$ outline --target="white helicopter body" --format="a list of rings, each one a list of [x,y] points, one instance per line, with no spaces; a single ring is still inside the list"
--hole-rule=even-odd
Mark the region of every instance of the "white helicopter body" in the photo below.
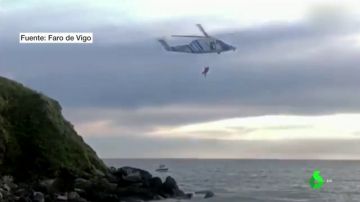
[[[196,24],[200,30],[204,35],[203,36],[187,35],[171,35],[174,37],[184,37],[196,38],[198,39],[193,40],[188,44],[183,45],[171,46],[163,39],[159,39],[159,41],[165,49],[165,50],[175,52],[180,52],[197,54],[212,53],[216,53],[220,54],[222,52],[233,50],[235,52],[236,48],[222,41],[207,34],[203,28],[200,24]]]

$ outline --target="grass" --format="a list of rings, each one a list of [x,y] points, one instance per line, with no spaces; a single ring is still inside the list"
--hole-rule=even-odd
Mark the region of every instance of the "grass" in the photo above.
[[[83,140],[76,132],[71,124],[63,118],[60,104],[56,101],[44,95],[25,87],[21,84],[2,77],[0,77],[0,168],[0,172],[12,175],[18,180],[23,181],[41,178],[55,177],[58,173],[60,169],[67,169],[80,174],[94,172],[95,169],[102,170],[106,169],[102,161],[98,158],[96,154]]]

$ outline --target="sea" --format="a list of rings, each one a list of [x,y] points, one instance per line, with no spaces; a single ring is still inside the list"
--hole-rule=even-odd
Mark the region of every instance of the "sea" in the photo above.
[[[192,159],[104,159],[107,165],[116,167],[131,166],[144,169],[150,172],[155,176],[158,176],[164,179],[168,176],[174,177],[180,188],[186,192],[193,193],[197,191],[211,190],[216,196],[204,200],[203,195],[197,194],[189,201],[218,202],[360,202],[360,161],[322,160],[248,160]],[[312,189],[308,181],[312,177],[314,170],[319,170],[325,182],[320,189]],[[165,165],[170,171],[161,173],[155,171],[161,163]],[[170,202],[179,200],[170,199],[172,200],[164,200]]]

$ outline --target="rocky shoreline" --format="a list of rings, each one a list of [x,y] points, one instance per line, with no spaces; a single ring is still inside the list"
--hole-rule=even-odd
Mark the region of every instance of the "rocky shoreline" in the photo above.
[[[11,176],[3,176],[0,180],[0,201],[9,202],[59,202],[63,201],[76,202],[131,202],[140,201],[159,200],[168,198],[183,199],[190,199],[193,194],[187,194],[180,190],[176,181],[172,177],[168,176],[164,182],[158,177],[153,177],[148,171],[130,167],[123,167],[121,168],[109,168],[108,172],[104,173],[100,171],[95,176],[81,177],[77,176],[68,170],[64,170],[60,173],[58,178],[52,179],[44,179],[29,183],[16,183]]]

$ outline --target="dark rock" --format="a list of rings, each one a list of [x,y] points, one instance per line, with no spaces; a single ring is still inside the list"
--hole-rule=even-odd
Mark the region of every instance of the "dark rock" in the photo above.
[[[94,169],[94,174],[98,176],[99,177],[105,177],[105,173],[102,171],[98,169]]]
[[[12,176],[5,175],[5,177],[4,175],[1,179],[1,182],[4,184],[12,185],[16,185],[14,184],[14,180]]]
[[[165,198],[163,196],[159,195],[155,195],[153,199],[154,200],[164,200]]]
[[[157,177],[155,177],[149,180],[149,187],[156,192],[157,192],[161,191],[163,183],[162,182],[161,178]]]
[[[86,179],[81,178],[77,178],[76,180],[75,178],[74,184],[74,188],[80,189],[84,190],[89,188],[91,185],[91,181]]]
[[[121,202],[143,202],[143,200],[134,198],[121,198]]]
[[[105,192],[109,193],[113,193],[116,192],[118,185],[114,183],[109,182],[108,180],[104,178],[99,178],[101,179],[97,179],[92,182],[92,189],[94,189]]]
[[[105,176],[106,179],[108,179],[108,181],[114,183],[118,183],[119,181],[119,180],[116,176],[111,173],[107,173]]]
[[[90,180],[90,186],[84,188],[85,193],[79,195],[90,201],[115,201],[115,198],[117,198],[117,189],[118,185],[114,183],[109,182],[106,178],[98,178]]]
[[[70,192],[67,194],[68,200],[73,201],[75,201],[79,199],[80,197],[80,195],[76,192]]]
[[[2,187],[3,190],[7,192],[10,192],[11,189],[9,185],[7,184],[3,184]]]
[[[45,202],[45,198],[43,193],[39,192],[34,192],[33,195],[33,202]]]
[[[20,184],[17,189],[1,188],[4,184],[0,182],[0,197],[4,198],[4,193],[10,193],[11,199],[8,196],[5,201],[0,199],[2,201],[45,202],[88,202],[86,201],[98,202],[140,201],[159,200],[168,198],[185,199],[189,199],[193,196],[190,194],[186,194],[180,190],[175,180],[169,176],[163,183],[160,177],[151,177],[151,174],[146,171],[140,169],[125,167],[125,169],[118,169],[117,172],[122,173],[120,182],[124,181],[123,177],[128,176],[133,174],[139,176],[138,182],[132,182],[125,185],[120,183],[112,183],[105,177],[100,177],[96,175],[91,179],[77,178],[73,180],[74,176],[66,174],[61,175],[65,178],[63,179],[50,179],[41,181],[35,186],[28,184]],[[64,179],[71,179],[73,186],[72,190],[67,192],[63,192],[58,188],[60,183],[58,182],[69,181]],[[41,190],[48,190],[45,192],[38,192]],[[18,185],[10,185],[15,187]],[[34,188],[37,191],[33,191]]]
[[[117,169],[115,173],[113,173],[117,178],[119,181],[119,182],[138,183],[140,182],[148,185],[149,181],[152,177],[152,175],[148,172],[144,170],[136,168],[130,167],[123,167],[118,169]]]
[[[114,194],[110,194],[108,195],[104,195],[104,196],[101,200],[101,201],[106,202],[118,202],[119,200],[118,196]]]
[[[29,197],[21,197],[16,201],[21,202],[32,202],[31,198]]]
[[[117,191],[117,193],[120,199],[124,199],[125,198],[129,199],[130,198],[134,199],[149,200],[154,200],[157,195],[158,195],[148,188],[136,187],[131,186],[127,187],[119,187]]]
[[[55,180],[52,185],[52,188],[57,192],[62,192],[60,193],[68,192],[74,190],[76,174],[74,173],[76,172],[66,168],[61,168],[59,171],[58,176]]]
[[[61,201],[67,201],[68,199],[68,198],[67,194],[59,194],[56,196],[56,200]]]
[[[22,195],[27,191],[23,188],[19,188],[19,189],[13,191],[13,194],[18,196]]]
[[[194,193],[197,194],[203,194],[204,196],[204,198],[210,198],[215,196],[215,195],[212,191],[208,190],[204,190],[206,191],[198,191]]]
[[[115,194],[106,193],[102,192],[97,192],[99,193],[95,193],[91,196],[92,197],[87,200],[89,200],[97,202],[97,201],[102,202],[119,202],[119,197]]]
[[[79,194],[84,194],[85,192],[85,190],[77,188],[76,188],[73,190]]]
[[[193,194],[191,193],[186,193],[185,195],[185,199],[191,199],[193,196]]]
[[[179,188],[175,179],[169,176],[168,176],[162,186],[162,193],[168,198],[186,199],[190,199],[192,198],[192,194],[186,194],[181,190]]]
[[[74,201],[71,202],[87,202],[87,200],[83,198],[80,198]]]
[[[165,180],[165,182],[163,184],[164,189],[168,191],[168,192],[172,192],[170,191],[174,190],[178,189],[178,187],[177,183],[174,178],[173,178],[170,176],[168,176]]]
[[[39,183],[34,186],[35,189],[44,193],[50,194],[61,193],[72,191],[74,190],[75,182],[74,176],[68,174],[62,173],[64,174],[60,174],[56,179],[48,179],[40,181]]]
[[[18,200],[16,201],[23,202],[32,202],[33,196],[33,191],[31,190],[27,187],[25,188],[20,188],[16,190],[15,191],[12,195],[11,197],[15,198]]]
[[[176,180],[169,176],[168,176],[163,184],[162,189],[167,196],[170,197],[174,197],[183,196],[186,194],[179,190]]]
[[[43,180],[39,182],[38,186],[38,190],[42,191],[46,193],[55,193],[56,191],[54,185],[55,179],[45,179],[47,180]]]
[[[70,202],[87,202],[87,200],[83,198],[80,197],[80,198],[74,200],[70,200]]]
[[[111,165],[108,169],[109,172],[111,173],[115,173],[117,170],[118,169],[112,166]]]
[[[210,198],[214,196],[215,194],[212,192],[207,192],[204,197],[205,198]]]

